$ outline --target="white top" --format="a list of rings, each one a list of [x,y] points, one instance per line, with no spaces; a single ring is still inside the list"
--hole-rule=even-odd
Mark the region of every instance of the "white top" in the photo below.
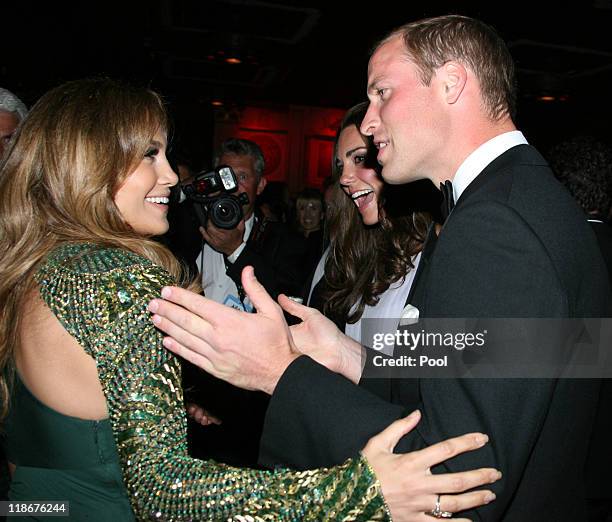
[[[528,143],[523,134],[519,130],[503,133],[493,138],[481,145],[468,156],[459,167],[452,180],[454,197],[455,201],[458,201],[462,193],[475,178],[492,162],[498,157],[511,148],[519,145]]]
[[[379,296],[379,302],[374,306],[366,305],[363,313],[360,319],[354,324],[346,324],[345,329],[345,334],[361,344],[369,345],[371,342],[362,342],[362,321],[365,319],[377,319],[375,328],[377,333],[388,333],[395,334],[417,270],[421,255],[420,251],[412,260],[414,268],[410,270],[402,282],[401,280],[391,284],[387,290]],[[389,346],[382,349],[381,352],[391,355],[393,351],[393,346]],[[355,305],[351,311],[355,309]]]
[[[239,293],[235,283],[226,273],[225,263],[223,254],[215,250],[206,243],[196,261],[199,270],[202,277],[202,286],[206,297],[222,304],[241,310],[252,311],[253,307],[248,298],[245,298],[245,307],[240,300]],[[245,229],[242,243],[228,258],[228,262],[234,263],[245,247],[254,225],[255,218],[253,214],[245,223]]]
[[[306,304],[309,304],[312,296],[313,291],[318,282],[322,279],[324,275],[325,263],[330,251],[330,246],[328,246],[323,253],[316,267],[311,284]]]

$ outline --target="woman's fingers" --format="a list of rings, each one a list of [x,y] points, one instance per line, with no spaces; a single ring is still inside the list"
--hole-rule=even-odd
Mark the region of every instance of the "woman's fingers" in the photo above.
[[[491,467],[454,473],[432,474],[429,468],[467,451],[479,449],[488,442],[488,436],[481,433],[472,433],[449,439],[426,448],[403,455],[396,455],[392,452],[399,439],[415,427],[421,418],[421,413],[417,410],[409,416],[396,421],[370,440],[362,452],[369,461],[380,481],[383,493],[394,517],[397,521],[425,522],[442,513],[452,516],[455,521],[468,520],[463,518],[455,518],[453,513],[458,513],[487,504],[495,499],[495,495],[490,490],[468,491],[499,480],[501,473]]]
[[[466,491],[487,484],[493,483],[500,479],[502,475],[498,470],[491,468],[483,468],[464,472],[433,475],[423,479],[423,485],[426,490],[434,492],[440,492],[440,510],[455,513],[487,504],[493,501],[496,497],[491,490]],[[425,512],[434,508],[437,494],[423,495],[419,508]]]
[[[487,443],[489,439],[487,435],[480,433],[471,433],[445,440],[418,451],[412,453],[411,456],[414,460],[415,464],[429,468],[434,466],[459,454],[478,449],[482,447]]]
[[[441,511],[447,511],[452,513],[456,513],[475,508],[485,505],[495,500],[496,496],[491,490],[481,490],[454,495],[440,495],[440,507]],[[435,498],[433,508],[435,506]]]
[[[468,519],[454,517],[454,514],[483,506],[495,500],[496,496],[492,491],[486,490],[482,490],[452,495],[440,495],[439,500],[440,512],[452,513],[453,517],[441,517],[444,518],[451,518],[455,522]],[[418,509],[422,509],[423,517],[422,521],[429,521],[434,516],[433,512],[436,507],[436,502],[439,495],[430,495],[422,498],[427,504],[422,504]]]
[[[502,477],[502,473],[493,468],[483,468],[479,469],[462,472],[441,474],[434,474],[427,478],[428,485],[427,486],[430,491],[435,491],[449,493],[458,493],[484,485],[494,483]]]
[[[409,416],[397,420],[392,423],[380,433],[370,439],[368,445],[374,444],[377,448],[392,452],[400,438],[412,430],[418,423],[421,417],[420,410],[415,410]]]

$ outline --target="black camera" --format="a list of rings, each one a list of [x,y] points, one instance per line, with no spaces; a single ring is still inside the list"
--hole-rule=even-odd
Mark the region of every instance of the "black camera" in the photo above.
[[[237,191],[238,185],[237,179],[231,167],[222,165],[217,167],[212,171],[197,174],[192,182],[182,186],[182,191],[188,199],[194,202],[194,208],[202,226],[206,227],[209,218],[217,228],[226,229],[234,229],[243,218],[242,206],[249,203],[248,194],[242,193],[237,196],[230,193]]]

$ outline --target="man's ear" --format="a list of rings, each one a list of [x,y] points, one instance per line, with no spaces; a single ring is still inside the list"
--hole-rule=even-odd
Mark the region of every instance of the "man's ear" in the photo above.
[[[256,194],[258,195],[262,194],[261,193],[264,189],[267,183],[267,180],[263,175],[258,182]]]
[[[444,95],[447,103],[452,104],[456,103],[459,99],[467,82],[467,70],[462,64],[456,61],[448,61],[440,68],[440,72],[445,91]]]

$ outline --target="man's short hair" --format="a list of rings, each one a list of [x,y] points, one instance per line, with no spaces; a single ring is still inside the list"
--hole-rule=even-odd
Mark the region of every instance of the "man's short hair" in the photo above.
[[[455,60],[467,66],[478,79],[486,112],[494,120],[500,119],[505,115],[514,116],[516,105],[516,87],[514,63],[506,44],[492,27],[478,20],[458,15],[449,15],[425,19],[406,24],[394,30],[378,44],[375,49],[398,36],[402,38],[407,56],[419,68],[421,79],[424,85],[429,85],[435,70],[450,60]]]
[[[219,148],[215,157],[215,166],[219,165],[220,158],[226,154],[232,154],[240,156],[251,156],[254,160],[255,171],[258,179],[261,179],[265,169],[265,160],[261,149],[258,144],[248,139],[231,138],[224,141]]]
[[[0,87],[0,111],[10,112],[16,114],[20,122],[26,117],[28,111],[24,103],[15,95],[11,92],[6,89]]]
[[[554,146],[550,151],[548,158],[552,169],[556,176],[567,188],[584,211],[588,213],[594,212],[605,219],[608,215],[612,201],[612,147],[591,136],[581,136],[569,139]]]

